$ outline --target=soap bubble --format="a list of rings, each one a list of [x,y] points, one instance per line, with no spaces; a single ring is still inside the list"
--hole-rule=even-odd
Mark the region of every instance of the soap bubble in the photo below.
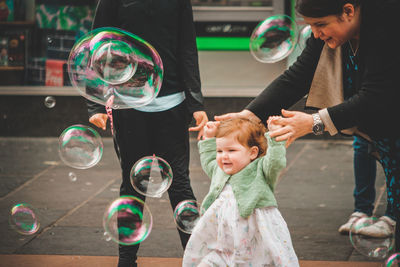
[[[307,39],[311,36],[312,32],[311,27],[310,25],[304,25],[300,31],[299,34],[299,38],[298,43],[300,48],[303,49],[306,47],[306,43]]]
[[[136,197],[130,196],[121,196],[112,202],[105,211],[103,218],[103,226],[106,234],[113,241],[122,245],[132,245],[137,244],[145,240],[152,230],[152,215],[144,201]]]
[[[154,155],[141,158],[135,163],[131,170],[130,176],[132,185],[135,190],[140,193],[146,196],[155,197],[161,197],[164,192],[168,190],[172,182],[173,175],[172,170],[169,164],[163,159]]]
[[[95,130],[90,127],[83,125],[77,124],[79,125],[73,125],[65,129],[62,133],[59,138],[59,153],[60,157],[65,164],[71,167],[78,169],[86,169],[91,167],[97,164],[100,160],[102,156],[103,150],[103,144],[100,136]]]
[[[276,15],[270,17],[259,23],[253,31],[250,38],[250,51],[254,58],[263,63],[273,63],[281,60],[287,57],[294,49],[297,43],[298,37],[298,31],[296,22],[286,15]]]
[[[55,98],[51,96],[47,96],[44,101],[45,106],[48,108],[53,108],[56,104],[56,100]]]
[[[163,66],[162,61],[158,53],[149,43],[137,36],[129,32],[116,28],[107,27],[95,29],[78,40],[73,47],[70,53],[68,61],[68,71],[72,85],[77,88],[80,94],[91,101],[116,109],[123,109],[143,106],[148,104],[158,95],[163,79]]]
[[[363,235],[359,233],[360,229],[371,225],[377,222],[379,220],[375,217],[361,217],[353,222],[350,227],[349,235],[351,243],[356,250],[363,255],[372,258],[379,259],[383,259],[387,257],[389,253],[393,248],[394,244],[394,237],[392,236],[380,238],[367,236]]]
[[[107,242],[111,241],[112,239],[110,235],[106,232],[104,232],[103,235],[103,239]]]
[[[34,211],[34,208],[30,205],[26,203],[21,203],[14,205],[11,209],[10,213],[9,220],[11,227],[19,233],[26,235],[30,235],[34,234],[39,230],[40,226],[37,215]]]
[[[199,209],[196,200],[185,200],[183,201],[179,202],[174,211],[174,219],[175,223],[180,230],[186,233],[190,234],[197,223],[200,217]]]
[[[77,181],[77,177],[75,173],[73,172],[69,172],[68,176],[69,176],[70,181],[73,182]]]

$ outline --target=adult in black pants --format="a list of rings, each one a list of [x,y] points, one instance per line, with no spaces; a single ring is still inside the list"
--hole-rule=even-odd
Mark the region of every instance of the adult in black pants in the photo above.
[[[363,137],[374,145],[386,175],[387,197],[393,209],[395,220],[400,221],[400,128],[398,124],[400,113],[399,105],[400,95],[399,85],[400,61],[397,42],[393,39],[399,29],[398,17],[400,13],[400,1],[396,0],[296,0],[296,10],[311,27],[313,34],[306,42],[306,47],[293,65],[274,81],[241,112],[216,116],[217,121],[239,116],[265,121],[271,115],[283,114],[276,122],[284,127],[269,134],[278,141],[287,140],[287,146],[298,138],[310,133],[321,134],[326,131],[333,135],[339,132]],[[317,111],[313,114],[286,110],[307,94],[306,106]],[[396,227],[395,235],[396,243],[396,250],[400,252],[400,227]],[[352,86],[347,86],[350,79]]]
[[[133,109],[118,109],[112,111],[114,145],[122,170],[122,182],[119,195],[131,195],[146,198],[134,190],[130,181],[130,172],[133,165],[136,161],[145,156],[150,156],[154,154],[166,160],[171,166],[173,173],[173,180],[168,192],[172,210],[181,201],[188,199],[195,199],[190,183],[189,174],[189,131],[199,131],[198,139],[202,136],[202,129],[208,119],[204,111],[198,63],[198,55],[196,43],[192,9],[190,0],[100,0],[97,7],[92,29],[103,27],[117,27],[137,35],[151,44],[161,56],[164,68],[164,77],[160,92],[155,100],[146,106]],[[119,245],[119,258],[118,267],[128,267],[137,266],[136,260],[139,244],[131,246]],[[106,128],[107,117],[105,107],[88,101],[89,121],[102,129]],[[178,230],[183,248],[185,247],[190,235]],[[198,126],[188,128],[193,116]]]

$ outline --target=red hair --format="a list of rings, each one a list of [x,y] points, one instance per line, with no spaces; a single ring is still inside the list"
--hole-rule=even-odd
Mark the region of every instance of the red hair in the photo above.
[[[216,133],[216,138],[224,137],[233,134],[234,136],[240,144],[249,148],[257,146],[259,150],[257,158],[258,157],[265,155],[267,148],[267,141],[264,135],[266,131],[265,127],[262,123],[258,123],[247,119],[241,118],[235,118],[237,119],[226,120],[221,122]]]

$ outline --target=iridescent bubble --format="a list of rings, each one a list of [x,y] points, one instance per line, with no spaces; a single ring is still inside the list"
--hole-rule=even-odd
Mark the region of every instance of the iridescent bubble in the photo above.
[[[197,223],[200,217],[200,214],[198,206],[196,200],[185,200],[178,203],[179,204],[175,207],[174,214],[174,219],[175,223],[180,230],[186,233],[190,234]]]
[[[100,136],[95,130],[90,127],[83,125],[72,125],[63,131],[59,138],[59,153],[60,157],[65,164],[71,167],[78,169],[86,169],[91,167],[97,164],[100,160],[102,156],[103,152],[103,144]]]
[[[384,266],[387,267],[399,267],[400,265],[400,253],[395,253],[393,254],[389,257],[388,258],[386,261]]]
[[[56,104],[56,100],[55,98],[51,96],[47,96],[44,101],[45,106],[48,108],[53,108]]]
[[[105,232],[113,241],[122,245],[132,245],[137,244],[145,240],[152,230],[152,215],[146,204],[141,199],[131,196],[121,196],[112,202],[105,211],[103,218],[103,225]]]
[[[306,43],[307,39],[311,36],[312,32],[311,27],[310,25],[304,25],[300,31],[299,34],[299,38],[298,43],[301,49],[304,49],[306,47]]]
[[[80,94],[86,98],[94,102],[117,109],[123,109],[143,106],[149,103],[158,95],[163,79],[163,66],[162,61],[158,53],[149,43],[137,36],[129,32],[117,28],[108,27],[95,29],[79,39],[73,47],[70,53],[68,61],[68,71],[72,85],[77,88]]]
[[[273,63],[281,60],[287,57],[294,49],[297,43],[298,37],[298,31],[296,22],[290,17],[286,15],[276,15],[270,17],[259,23],[253,31],[250,38],[250,51],[254,58],[263,63]]]
[[[77,177],[75,173],[73,172],[69,172],[68,176],[69,176],[70,181],[73,182],[77,181]]]
[[[155,197],[161,197],[164,192],[168,190],[172,182],[173,175],[172,170],[169,164],[163,159],[154,155],[141,158],[135,163],[131,170],[130,176],[132,185],[136,191],[146,196]]]
[[[394,238],[393,236],[381,238],[367,236],[360,234],[358,234],[360,229],[371,225],[377,222],[378,219],[375,217],[364,217],[356,220],[351,224],[349,233],[350,241],[354,248],[361,254],[371,258],[378,259],[383,259],[387,257],[393,248],[394,244]]]
[[[14,205],[11,209],[9,219],[10,224],[12,228],[16,230],[19,234],[30,235],[35,234],[39,230],[40,226],[37,215],[36,215],[32,206],[26,203],[21,203]]]

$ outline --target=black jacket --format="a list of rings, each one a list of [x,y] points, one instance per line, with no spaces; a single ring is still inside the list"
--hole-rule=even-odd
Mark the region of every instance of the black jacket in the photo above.
[[[385,138],[400,138],[400,127],[398,127],[400,120],[400,53],[398,53],[398,44],[396,40],[399,30],[398,16],[400,12],[400,0],[367,0],[361,2],[361,25],[359,55],[359,69],[355,84],[357,93],[340,104],[327,109],[336,129],[341,130],[357,126],[360,131],[365,133],[374,139]],[[307,46],[294,64],[271,84],[246,107],[264,121],[271,115],[280,114],[281,108],[289,108],[303,97],[308,94],[316,67],[318,63],[324,42],[311,36],[307,42]]]
[[[164,66],[164,75],[162,85],[158,96],[163,96],[172,94],[181,91],[185,91],[187,105],[190,112],[203,110],[203,97],[201,91],[201,87],[198,60],[198,55],[192,9],[190,0],[100,0],[97,7],[92,29],[103,27],[117,27],[132,33],[140,37],[151,44],[157,51],[160,55]],[[88,101],[88,106],[89,116],[99,113],[105,113],[105,106]]]

